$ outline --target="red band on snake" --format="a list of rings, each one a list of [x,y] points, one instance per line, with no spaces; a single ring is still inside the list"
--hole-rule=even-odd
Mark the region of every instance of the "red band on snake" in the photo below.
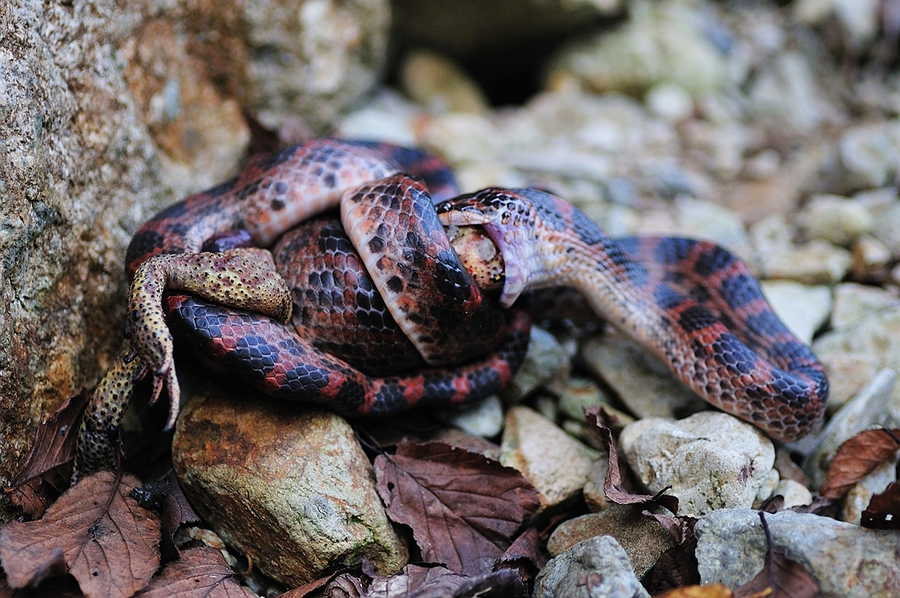
[[[266,392],[293,399],[322,402],[348,415],[392,413],[430,399],[436,402],[477,399],[507,383],[522,357],[528,323],[522,316],[509,317],[482,294],[453,255],[424,187],[417,179],[397,174],[401,167],[368,146],[333,140],[318,140],[255,160],[233,180],[180,202],[146,223],[134,237],[127,254],[129,274],[154,254],[196,252],[237,230],[247,231],[255,244],[266,246],[288,230],[273,250],[277,268],[292,286],[294,329],[267,317],[229,309],[184,295],[172,295],[167,302],[170,324],[200,351],[213,357]],[[753,423],[777,438],[790,441],[807,433],[822,418],[828,386],[821,366],[805,345],[794,337],[773,313],[748,269],[728,251],[709,243],[673,238],[613,241],[582,213],[556,196],[534,190],[487,189],[437,206],[444,224],[482,226],[503,254],[507,281],[499,302],[507,308],[526,289],[570,285],[583,293],[597,313],[659,356],[683,382],[712,404]],[[358,199],[374,197],[375,212],[349,226],[347,219]],[[290,231],[298,224],[341,204],[344,221],[312,221]],[[419,295],[410,295],[427,281],[438,282]],[[416,233],[404,227],[415,220]]]

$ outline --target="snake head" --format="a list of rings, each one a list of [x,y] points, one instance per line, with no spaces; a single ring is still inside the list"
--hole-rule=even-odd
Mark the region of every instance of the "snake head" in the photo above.
[[[505,265],[505,282],[499,301],[502,307],[509,308],[528,287],[534,255],[532,207],[526,199],[511,190],[488,188],[473,194],[460,196],[442,203],[436,206],[441,223],[445,226],[480,226],[497,247]]]

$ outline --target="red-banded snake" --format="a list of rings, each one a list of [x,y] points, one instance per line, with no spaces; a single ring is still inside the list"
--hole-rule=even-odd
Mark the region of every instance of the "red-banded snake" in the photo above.
[[[152,371],[155,399],[166,385],[171,402],[170,425],[178,411],[179,386],[173,365],[171,328],[188,346],[269,394],[324,404],[346,415],[386,415],[421,403],[450,404],[482,398],[506,385],[521,362],[528,340],[529,317],[508,309],[523,291],[564,285],[580,291],[599,315],[661,358],[683,382],[707,401],[785,441],[802,437],[822,419],[828,384],[817,358],[774,314],[748,268],[725,249],[710,243],[678,238],[637,238],[613,241],[581,212],[555,195],[532,189],[489,189],[447,200],[436,207],[424,182],[401,171],[437,172],[432,181],[442,199],[453,188],[441,170],[422,152],[387,148],[399,163],[371,144],[319,139],[253,160],[236,178],[171,206],[143,225],[134,236],[127,254],[127,271],[133,280],[128,312],[129,342],[96,390],[79,439],[77,470],[82,473],[110,465],[116,427],[135,380]],[[490,275],[503,284],[498,303],[486,296],[466,270],[484,261],[462,248],[462,263],[443,230],[445,226],[479,227],[496,244],[503,270]],[[342,219],[315,217],[337,207]]]

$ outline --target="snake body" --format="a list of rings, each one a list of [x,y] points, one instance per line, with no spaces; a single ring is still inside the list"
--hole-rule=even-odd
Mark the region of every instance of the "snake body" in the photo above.
[[[321,139],[253,160],[236,178],[175,204],[141,226],[127,250],[126,269],[133,280],[129,311],[130,344],[118,372],[109,373],[101,388],[118,388],[148,371],[154,373],[154,397],[167,383],[175,417],[178,394],[167,324],[198,351],[268,393],[292,399],[319,402],[348,415],[389,414],[423,402],[437,404],[474,400],[496,391],[509,381],[523,358],[530,324],[526,315],[506,310],[524,290],[565,285],[581,291],[597,313],[661,358],[682,381],[708,401],[785,441],[801,437],[816,425],[824,411],[828,385],[820,363],[776,318],[747,267],[724,249],[709,243],[675,238],[644,238],[615,242],[573,206],[543,191],[492,189],[446,201],[435,208],[425,183],[401,170],[440,171],[422,152],[399,153],[403,167],[374,145]],[[446,225],[482,227],[501,253],[504,271],[498,307],[474,282],[443,232]],[[102,460],[102,435],[118,421],[123,393],[95,397],[79,446],[82,462]],[[434,178],[442,196],[452,195],[453,183],[443,175]],[[342,221],[314,218],[339,206]],[[248,245],[267,247],[281,239],[262,260]],[[465,255],[467,266],[479,260]]]
[[[823,367],[806,344],[799,340],[775,314],[747,266],[726,249],[709,242],[673,237],[639,237],[614,241],[582,213],[558,197],[536,190],[489,189],[447,201],[437,207],[445,224],[482,226],[500,250],[506,267],[506,280],[500,304],[511,305],[523,290],[559,286],[571,287],[581,292],[596,312],[660,358],[679,379],[710,403],[757,426],[779,440],[792,441],[805,435],[822,420],[829,388]]]

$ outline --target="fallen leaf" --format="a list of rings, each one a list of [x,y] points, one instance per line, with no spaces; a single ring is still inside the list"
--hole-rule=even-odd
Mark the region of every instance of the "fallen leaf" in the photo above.
[[[695,541],[694,529],[697,519],[689,516],[678,516],[659,513],[654,513],[645,509],[642,514],[647,517],[655,520],[659,523],[669,532],[676,544],[682,544]]]
[[[852,486],[885,461],[893,459],[900,448],[899,429],[869,429],[859,433],[842,443],[836,452],[829,467],[825,482],[819,493],[826,498],[838,499],[842,497]]]
[[[595,406],[585,410],[586,419],[599,437],[601,445],[601,450],[606,449],[609,454],[609,465],[604,483],[604,493],[611,502],[624,505],[658,503],[673,513],[677,513],[678,505],[678,499],[674,496],[662,494],[652,495],[634,492],[624,487],[624,477],[622,473],[622,467],[607,419],[607,415],[602,406]]]
[[[141,507],[128,495],[139,482],[134,476],[122,476],[121,480],[113,472],[101,471],[84,479],[61,495],[40,520],[27,522],[9,522],[0,529],[0,560],[12,587],[19,588],[36,585],[42,578],[66,570],[77,579],[84,594],[89,597],[126,598],[146,586],[159,564],[160,523],[156,514]]]
[[[498,560],[493,570],[504,568],[512,570],[517,572],[520,579],[524,582],[530,584],[545,564],[547,560],[545,556],[540,550],[538,545],[540,540],[538,529],[534,527],[530,527],[521,534],[517,538]]]
[[[900,482],[893,482],[881,493],[873,495],[867,507],[861,515],[861,526],[872,529],[888,529],[893,530],[900,529]]]
[[[495,571],[473,577],[469,577],[455,573],[444,567],[430,567],[410,564],[405,566],[401,574],[388,577],[375,577],[365,598],[526,598],[527,594],[524,585],[515,572],[508,570]]]
[[[257,598],[256,594],[242,587],[235,579],[236,573],[230,568],[219,550],[208,547],[197,547],[182,552],[181,559],[167,565],[158,576],[153,579],[148,586],[137,595],[141,598],[161,598],[173,596],[184,598]]]
[[[0,598],[82,598],[83,594],[80,590],[76,580],[70,576],[66,576],[47,580],[39,588],[17,589],[11,588],[8,584],[8,580],[4,577],[0,577]]]
[[[181,526],[199,524],[201,520],[191,507],[183,493],[172,469],[165,476],[155,481],[134,489],[131,494],[139,503],[144,508],[162,512],[162,552],[165,560],[176,560],[179,556],[179,551],[174,542],[174,535]]]
[[[511,545],[511,537],[539,507],[538,492],[520,472],[481,455],[438,442],[425,444],[398,443],[395,455],[381,454],[374,460],[379,493],[392,520],[409,526],[425,560],[445,564],[453,571],[469,575],[476,575],[490,570],[493,563]]]
[[[694,585],[677,588],[661,594],[654,594],[654,598],[731,598],[735,595],[729,588],[721,584],[713,584],[709,585]]]
[[[69,479],[71,475],[77,434],[83,412],[91,395],[83,391],[66,400],[46,421],[38,426],[30,449],[21,470],[9,488],[5,490],[13,501],[29,518],[36,519],[41,517],[49,504],[62,492],[69,487]]]
[[[797,482],[808,488],[810,484],[808,477],[801,467],[796,463],[792,459],[789,451],[785,447],[781,447],[776,450],[776,457],[774,467],[778,472],[782,480],[789,479]]]
[[[759,512],[766,538],[768,550],[763,568],[755,577],[745,584],[734,590],[734,598],[755,598],[764,596],[768,598],[814,598],[819,595],[820,589],[818,584],[809,572],[799,563],[789,558],[781,548],[774,546],[764,512]]]

